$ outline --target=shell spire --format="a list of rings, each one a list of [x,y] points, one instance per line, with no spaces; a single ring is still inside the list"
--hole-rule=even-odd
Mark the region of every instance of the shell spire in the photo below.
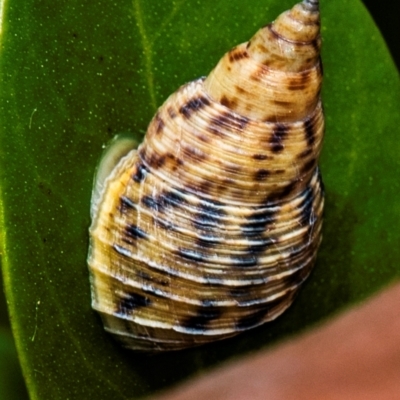
[[[306,7],[312,11],[316,11],[319,12],[319,0],[304,0],[303,2],[305,7]]]
[[[295,121],[308,115],[316,106],[321,85],[320,44],[320,19],[317,2],[305,1],[296,5],[291,9],[283,13],[273,22],[260,29],[249,41],[235,47],[224,56],[207,78],[205,82],[206,90],[212,98],[240,114],[252,119],[275,122],[286,122]]]

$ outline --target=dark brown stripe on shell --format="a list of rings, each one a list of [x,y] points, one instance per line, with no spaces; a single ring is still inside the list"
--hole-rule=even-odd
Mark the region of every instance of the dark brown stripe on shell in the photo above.
[[[152,155],[148,164],[149,166],[155,169],[159,169],[163,167],[166,161],[167,157],[165,154],[159,154],[161,155],[153,154]]]
[[[195,147],[191,146],[186,146],[182,148],[185,155],[190,158],[191,161],[202,162],[204,162],[208,157],[206,153],[205,153],[201,150]]]
[[[174,119],[177,115],[172,107],[168,107],[167,111],[171,119]]]
[[[210,100],[203,96],[200,97],[191,99],[179,109],[179,112],[187,118],[190,118],[191,115],[204,107],[210,105]]]
[[[291,275],[289,275],[286,279],[286,281],[291,284],[290,285],[294,286],[298,286],[304,282],[304,281],[307,277],[309,273],[309,271],[312,266],[313,265],[309,263],[308,268],[301,268],[297,270]],[[309,251],[313,251],[310,248]]]
[[[137,277],[139,278],[139,282],[141,281],[149,283],[155,283],[162,286],[166,287],[170,286],[170,280],[161,278],[158,277],[153,274],[151,275],[143,271],[139,270],[137,272]]]
[[[119,314],[128,315],[133,311],[139,308],[147,307],[147,306],[151,305],[151,301],[148,297],[138,293],[130,292],[132,293],[124,293],[124,298],[121,299],[118,305],[117,313]]]
[[[215,226],[219,224],[221,219],[227,214],[222,208],[216,207],[209,203],[203,203],[198,207],[198,211],[194,217],[193,222],[194,226],[198,229],[202,229],[206,226]]]
[[[205,253],[191,249],[185,248],[179,248],[179,249],[175,251],[175,254],[180,257],[186,260],[197,262],[199,262],[207,260],[210,256],[210,254],[206,253]]]
[[[188,317],[184,319],[180,322],[180,326],[184,328],[192,333],[202,333],[207,329],[207,325],[212,321],[217,319],[221,317],[222,313],[221,309],[217,307],[212,306],[210,307],[199,307],[196,314]]]
[[[227,111],[228,112],[222,113],[217,117],[212,118],[209,125],[208,130],[218,136],[224,137],[225,135],[223,131],[224,129],[231,130],[233,129],[241,132],[245,128],[249,121],[248,118],[242,116],[236,115],[231,112]]]
[[[249,92],[247,92],[247,91],[240,86],[238,85],[236,85],[235,88],[237,92],[241,95],[242,95]]]
[[[230,258],[233,267],[254,267],[258,265],[258,258],[256,254],[248,254],[244,255],[232,255]]]
[[[312,46],[315,52],[315,53],[319,53],[320,45],[321,47],[321,39],[319,35],[315,40],[311,41],[310,43]]]
[[[316,171],[317,177],[320,187],[321,192],[321,196],[324,197],[325,193],[325,186],[323,181],[322,178],[321,172],[318,166],[317,165]]]
[[[156,134],[160,134],[164,128],[165,124],[163,120],[160,116],[159,113],[157,113],[154,119],[155,129]]]
[[[235,326],[238,331],[245,330],[256,326],[260,324],[264,319],[266,314],[268,313],[269,309],[267,309],[263,308],[263,309],[257,311],[249,315],[244,316],[239,319],[236,323]]]
[[[170,231],[176,231],[177,229],[176,224],[175,226],[172,222],[164,220],[164,219],[157,218],[153,216],[153,223],[158,227],[165,230]]]
[[[195,193],[201,193],[206,195],[211,192],[212,189],[214,185],[213,182],[206,180],[204,180],[204,181],[200,183],[198,187],[198,191]]]
[[[133,173],[132,178],[136,183],[139,183],[143,181],[146,176],[148,172],[148,171],[145,165],[139,161],[135,166],[136,167],[136,171]]]
[[[305,150],[298,155],[297,158],[301,159],[306,158],[311,155],[314,151],[314,149],[313,148],[309,148]]]
[[[307,88],[310,83],[311,78],[314,76],[313,73],[313,69],[309,69],[307,70],[298,72],[294,78],[288,83],[288,90],[303,90]]]
[[[203,249],[211,248],[217,245],[220,241],[220,237],[212,236],[210,235],[209,237],[202,235],[202,237],[196,239],[195,242],[196,246]]]
[[[274,99],[273,102],[275,105],[283,107],[288,107],[293,103],[290,101],[286,101],[278,100]]]
[[[272,158],[271,157],[265,154],[255,154],[251,157],[255,160],[262,161]]]
[[[271,136],[270,139],[271,150],[275,153],[277,153],[281,152],[284,148],[283,141],[287,135],[288,131],[288,127],[282,124],[277,123]]]
[[[223,163],[221,168],[223,172],[227,172],[227,173],[235,175],[240,173],[241,169],[242,169],[240,165],[238,165],[230,163]]]
[[[138,154],[139,156],[150,170],[153,169],[159,169],[164,166],[165,163],[167,158],[166,154],[159,154],[155,151],[150,151],[150,152],[143,147],[142,147]]]
[[[233,109],[237,106],[238,102],[237,99],[230,99],[226,96],[223,96],[220,101],[221,104],[228,108]]]
[[[263,253],[274,244],[274,241],[269,238],[266,238],[253,243],[248,246],[246,250],[248,253],[256,255]]]
[[[143,205],[147,208],[152,209],[159,209],[159,204],[156,199],[149,195],[144,195],[146,196],[141,197],[140,201],[142,205]]]
[[[316,135],[315,128],[315,120],[312,118],[307,118],[304,122],[304,126],[305,136],[307,143],[308,146],[310,147],[314,144],[315,140],[315,133]]]
[[[260,213],[256,212],[248,217],[247,218],[245,223],[241,225],[241,229],[243,233],[246,237],[256,234],[258,235],[266,230],[268,224],[274,223],[276,219],[276,213],[270,209],[266,209],[266,210]]]
[[[317,162],[315,158],[313,158],[308,161],[301,167],[300,174],[305,174],[311,170],[314,169],[316,162]]]
[[[310,82],[311,78],[311,74],[312,70],[311,69],[309,70],[302,71],[298,73],[300,77],[299,83],[304,85],[307,86]]]
[[[300,82],[296,79],[294,79],[290,82],[289,82],[287,87],[289,91],[302,90],[303,90],[307,87],[307,83]]]
[[[266,201],[264,201],[268,204],[269,203],[273,203],[282,201],[294,191],[298,184],[297,180],[291,182],[287,185],[280,189],[267,195]]]
[[[229,61],[232,63],[236,61],[239,61],[245,58],[248,58],[249,56],[249,55],[246,50],[238,49],[238,47],[234,47],[234,48],[230,50],[228,54],[229,58]]]
[[[210,137],[203,134],[198,134],[197,136],[199,139],[200,140],[205,143],[209,143],[211,140],[211,138]]]
[[[165,191],[158,196],[158,203],[162,205],[163,207],[168,206],[176,207],[180,207],[185,204],[186,204],[186,200],[180,192],[176,190],[172,190],[168,191]]]
[[[128,237],[135,239],[147,239],[148,237],[145,231],[144,231],[140,228],[134,224],[130,224],[125,228],[125,232]]]
[[[264,181],[271,173],[271,172],[265,169],[259,169],[254,175],[254,180],[258,182],[259,181]]]
[[[247,287],[234,287],[228,290],[228,296],[230,296],[234,298],[239,300],[241,298],[246,298],[248,297],[251,290],[250,288],[246,286]]]
[[[305,195],[304,193],[305,198],[301,206],[301,214],[299,219],[299,223],[302,225],[307,226],[311,224],[312,225],[315,219],[313,208],[314,204],[313,205],[314,199],[314,193],[313,191],[309,186],[306,190]]]
[[[186,201],[182,195],[177,191],[170,190],[172,191],[165,191],[156,196],[146,195],[141,198],[141,203],[145,206],[150,209],[158,210],[160,211],[166,207],[180,207],[186,203]]]
[[[205,195],[209,194],[212,188],[213,184],[213,182],[206,180],[204,180],[197,183],[191,183],[186,185],[186,189],[191,193],[197,195],[200,193],[204,195]]]
[[[136,204],[126,196],[121,196],[120,199],[120,204],[119,211],[123,213],[129,210],[136,209]]]
[[[263,80],[266,75],[267,77],[268,71],[268,69],[262,64],[260,64],[257,70],[256,70],[250,75],[250,79],[256,82],[259,82]]]

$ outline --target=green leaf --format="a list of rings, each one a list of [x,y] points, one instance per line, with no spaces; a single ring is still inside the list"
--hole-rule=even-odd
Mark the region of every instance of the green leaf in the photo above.
[[[17,400],[28,399],[18,360],[11,333],[7,330],[0,327],[0,399],[7,400]]]
[[[321,165],[326,187],[326,213],[323,242],[315,271],[293,307],[277,321],[230,340],[179,353],[151,356],[126,352],[103,331],[100,320],[90,308],[90,294],[86,261],[92,176],[103,146],[115,133],[128,132],[140,139],[157,106],[182,83],[208,73],[223,53],[236,44],[247,40],[261,26],[292,5],[293,1],[274,0],[258,1],[222,0],[218,2],[121,0],[117,2],[98,0],[83,2],[75,0],[10,0],[2,2],[0,124],[0,214],[3,273],[14,335],[31,399],[135,399],[160,389],[229,358],[259,348],[300,330],[365,297],[399,276],[400,206],[397,200],[400,152],[400,90],[399,77],[380,34],[360,2],[340,0],[322,3],[325,78],[323,94],[327,121],[326,139]]]
[[[6,300],[2,289],[3,287],[2,275],[0,273],[0,399],[5,400],[19,400],[28,399],[28,398],[18,358],[10,328],[6,305]]]

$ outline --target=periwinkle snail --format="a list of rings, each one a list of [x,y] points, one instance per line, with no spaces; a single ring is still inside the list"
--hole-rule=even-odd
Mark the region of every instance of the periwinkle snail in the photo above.
[[[320,96],[322,73],[320,58],[320,18],[318,0],[304,0],[258,31],[248,42],[238,45],[225,54],[208,76],[183,85],[165,101],[151,121],[143,142],[135,150],[128,139],[115,140],[100,164],[92,197],[89,258],[93,308],[101,314],[105,328],[128,348],[143,351],[177,350],[227,338],[276,318],[289,307],[313,266],[321,239],[323,192],[318,165],[324,130],[324,119]]]

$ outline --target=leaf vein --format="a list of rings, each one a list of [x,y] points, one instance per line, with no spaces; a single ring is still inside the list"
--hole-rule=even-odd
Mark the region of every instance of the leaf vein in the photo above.
[[[179,2],[175,2],[172,4],[174,4],[173,8],[169,14],[164,19],[164,20],[157,30],[151,38],[152,46],[161,37],[163,32],[167,26],[172,20],[180,9],[186,0],[180,0]]]
[[[145,74],[150,97],[150,103],[154,110],[156,110],[157,106],[155,90],[154,85],[153,62],[152,57],[152,44],[148,36],[144,25],[143,16],[143,12],[141,7],[140,0],[134,0],[133,4],[134,8],[134,14],[141,39],[142,39],[143,52],[145,63]]]

